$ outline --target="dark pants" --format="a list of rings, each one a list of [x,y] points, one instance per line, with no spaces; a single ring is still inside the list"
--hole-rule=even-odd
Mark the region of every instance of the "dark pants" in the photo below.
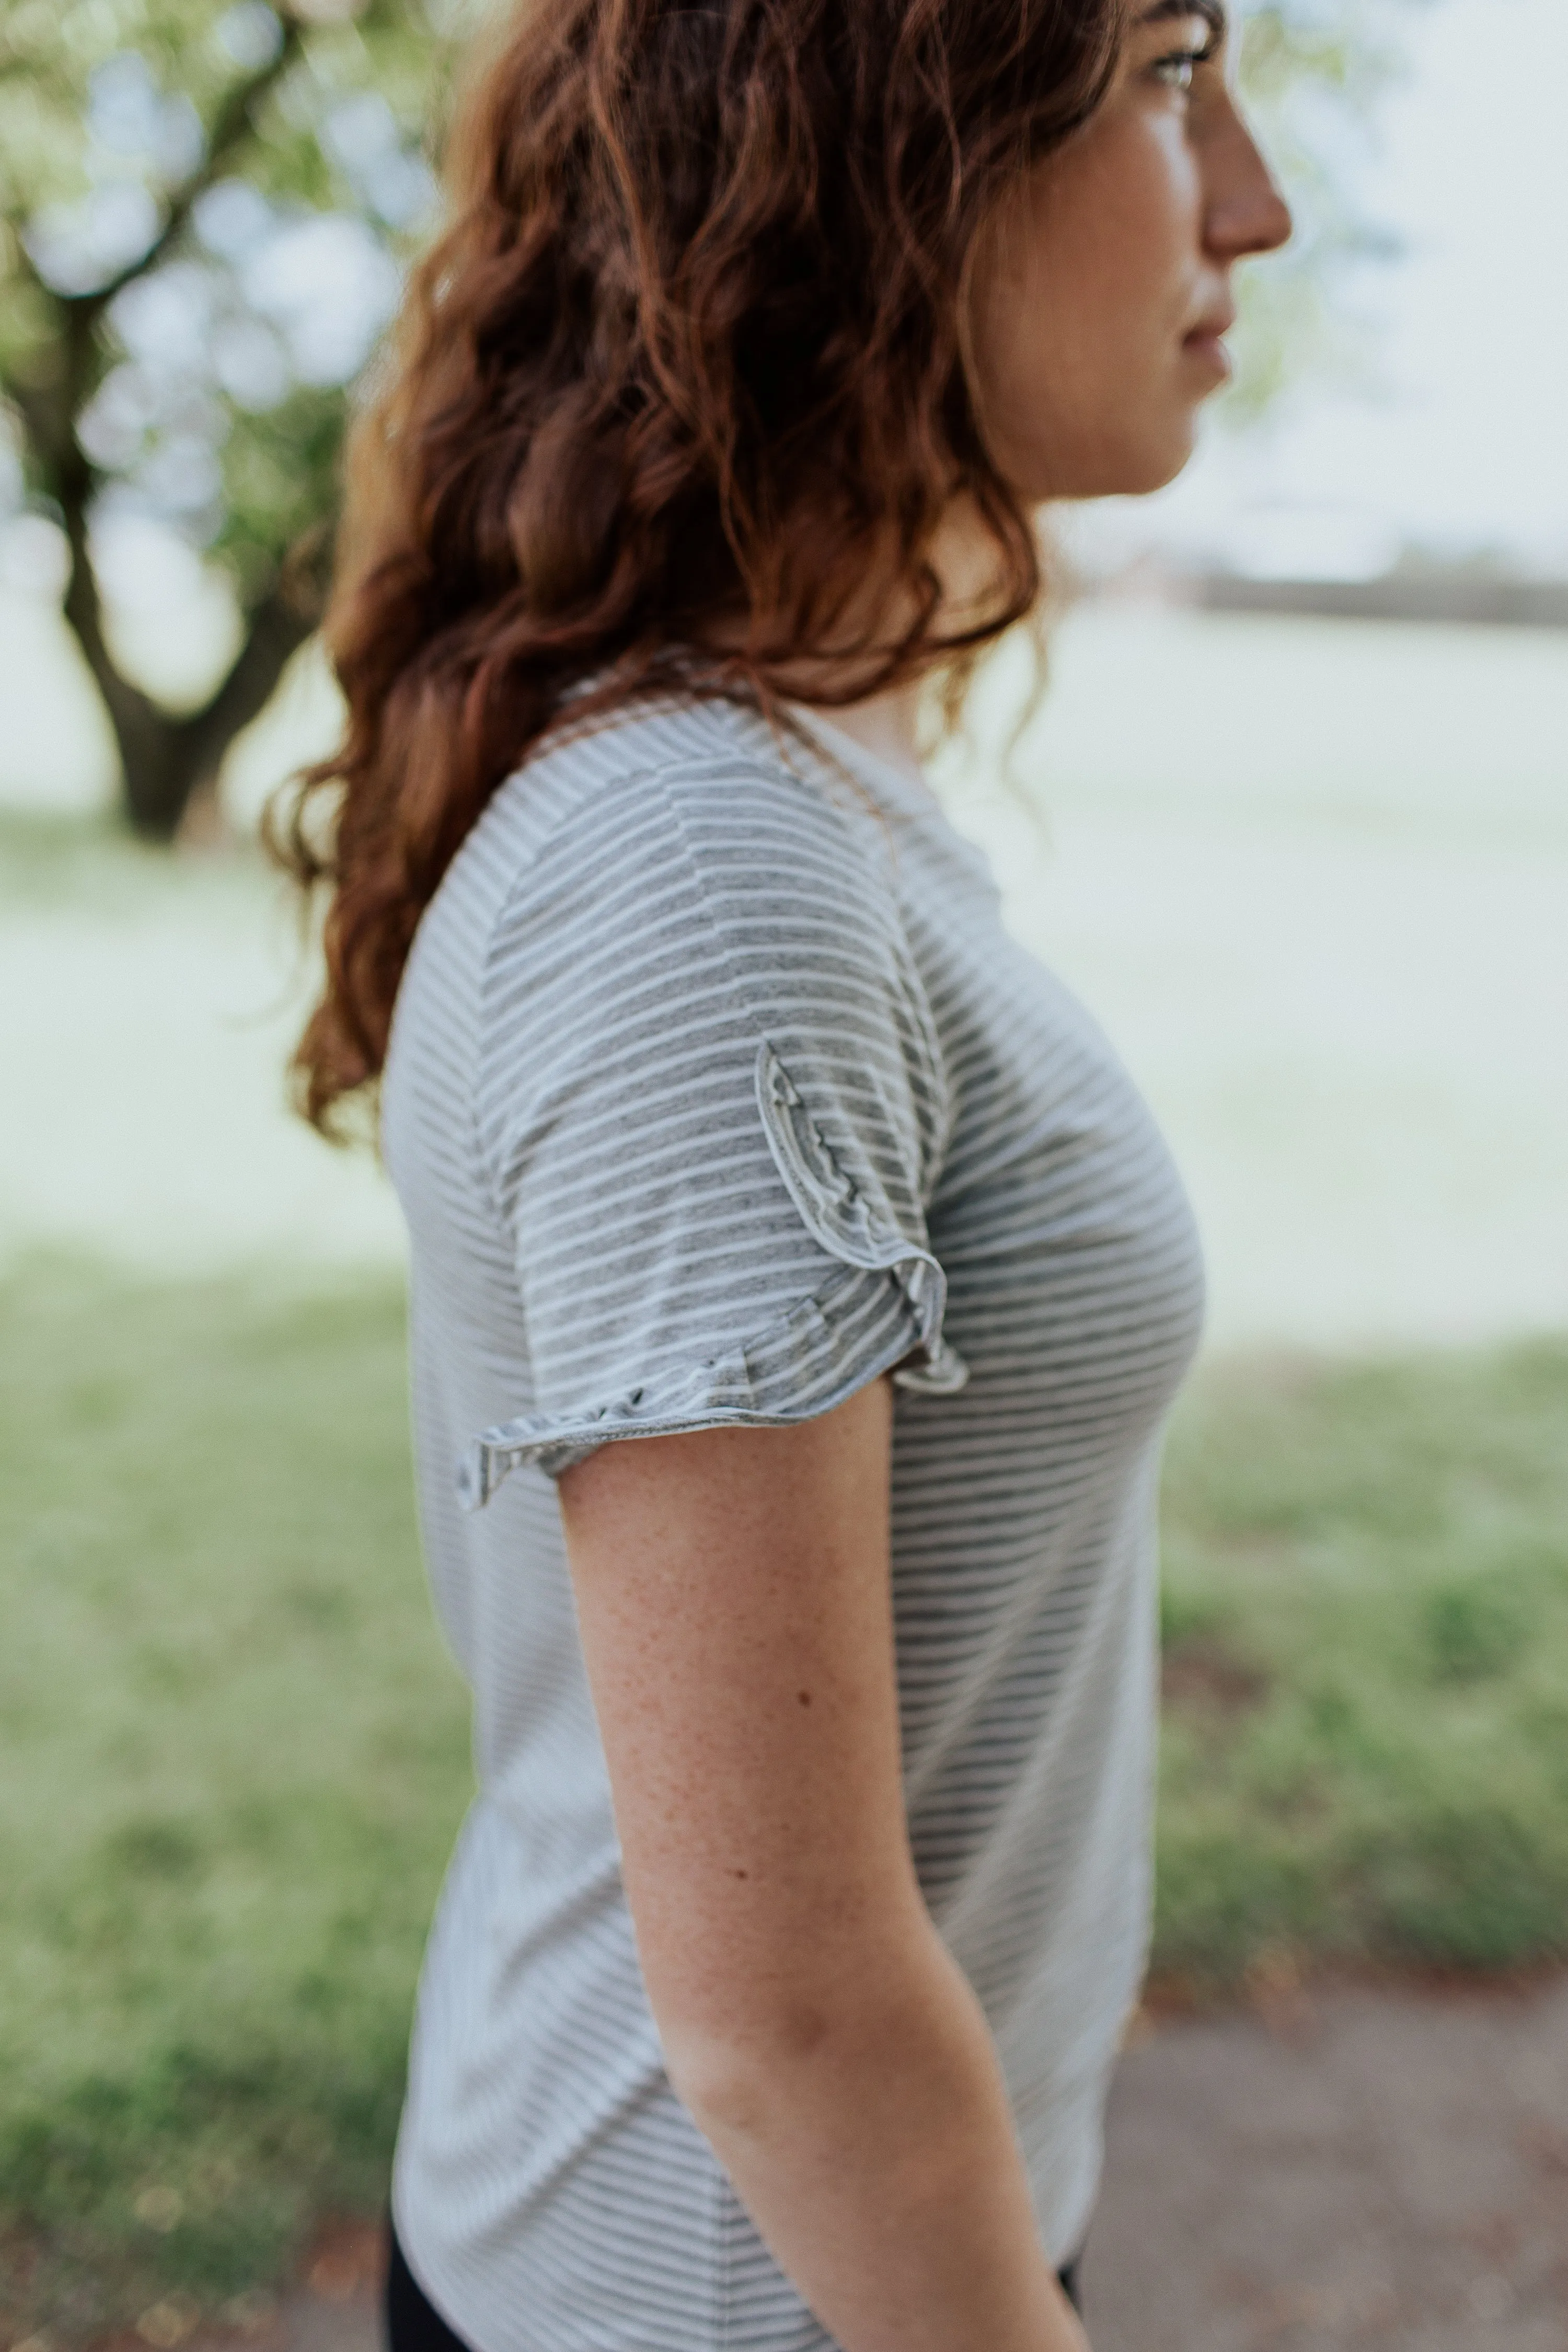
[[[469,2352],[469,2348],[430,2304],[407,2266],[395,2233],[392,2229],[385,2294],[386,2326],[390,2352]],[[1063,2287],[1076,2306],[1079,2305],[1077,2285],[1078,2263],[1074,2261],[1060,2273]]]

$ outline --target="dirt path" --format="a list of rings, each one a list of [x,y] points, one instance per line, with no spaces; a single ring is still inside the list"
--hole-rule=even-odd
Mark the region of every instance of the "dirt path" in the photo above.
[[[1162,2023],[1126,2055],[1112,2100],[1105,2192],[1084,2267],[1093,2352],[1568,2352],[1568,1978],[1519,1990],[1263,1990],[1252,2013]],[[315,2255],[310,2287],[284,2304],[266,2352],[379,2352],[373,2233],[344,2231]]]
[[[1094,2352],[1568,2352],[1568,1979],[1517,1991],[1415,1992],[1349,1988],[1263,1998],[1258,2014],[1165,2024],[1126,2055],[1112,2099],[1105,2193],[1086,2260],[1086,2298]]]

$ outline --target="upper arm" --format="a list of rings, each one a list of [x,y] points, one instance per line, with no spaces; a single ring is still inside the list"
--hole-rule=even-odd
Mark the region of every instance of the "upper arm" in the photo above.
[[[712,1431],[608,1445],[562,1475],[561,1502],[586,1664],[608,1764],[628,1895],[651,2002],[676,2073],[681,2049],[811,2039],[818,1997],[921,1916],[903,1811],[889,1568],[889,1386],[879,1379],[830,1412],[790,1428]]]
[[[519,883],[489,946],[475,1129],[495,1208],[512,1243],[529,1358],[526,1409],[477,1438],[467,1498],[480,1506],[510,1467],[531,1460],[557,1476],[590,1683],[601,1720],[640,1953],[665,2043],[779,2032],[828,1980],[834,1957],[923,1917],[905,1831],[889,1582],[889,1388],[881,1375],[953,1387],[964,1368],[941,1338],[945,1280],[929,1245],[922,1205],[943,1136],[944,1086],[896,896],[855,833],[797,779],[738,762],[609,782]]]

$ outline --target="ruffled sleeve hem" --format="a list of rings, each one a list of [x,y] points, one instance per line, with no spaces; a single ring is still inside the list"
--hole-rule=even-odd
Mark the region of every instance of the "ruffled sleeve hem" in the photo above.
[[[968,1368],[942,1335],[947,1285],[942,1268],[924,1243],[903,1232],[872,1183],[853,1181],[838,1165],[775,1052],[764,1042],[754,1071],[758,1106],[774,1162],[804,1223],[838,1266],[825,1284],[745,1346],[686,1370],[655,1374],[609,1400],[570,1412],[525,1414],[479,1433],[458,1465],[457,1494],[466,1510],[482,1508],[512,1470],[531,1464],[552,1478],[615,1438],[682,1433],[723,1426],[787,1426],[829,1412],[874,1378],[890,1370],[900,1388],[927,1394],[953,1394],[967,1383]]]

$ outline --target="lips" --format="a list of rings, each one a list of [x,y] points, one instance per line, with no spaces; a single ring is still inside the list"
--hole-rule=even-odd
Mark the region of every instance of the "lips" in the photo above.
[[[1215,312],[1194,327],[1184,339],[1182,348],[1186,363],[1201,371],[1211,389],[1217,389],[1234,379],[1233,359],[1224,337],[1235,321],[1236,313],[1228,309]]]

